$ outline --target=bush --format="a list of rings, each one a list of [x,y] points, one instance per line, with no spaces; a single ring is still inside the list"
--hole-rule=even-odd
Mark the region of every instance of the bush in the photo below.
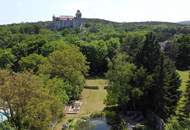
[[[15,128],[11,127],[11,126],[8,122],[4,121],[6,122],[0,123],[0,130],[17,130]]]
[[[109,86],[104,86],[104,89],[108,89]]]
[[[144,125],[139,125],[135,127],[134,130],[154,130],[152,129],[151,129],[148,127]]]
[[[86,86],[83,88],[88,89],[99,89],[99,87],[97,86]]]
[[[98,112],[96,113],[92,113],[90,116],[90,118],[104,118],[105,117],[105,113],[103,112]]]

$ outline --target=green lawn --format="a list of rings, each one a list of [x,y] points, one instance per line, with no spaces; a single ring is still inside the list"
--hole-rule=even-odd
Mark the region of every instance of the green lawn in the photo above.
[[[81,95],[81,97],[82,105],[79,113],[77,114],[67,114],[64,118],[63,122],[59,123],[56,129],[57,130],[61,130],[61,127],[64,122],[70,120],[68,119],[72,119],[75,120],[84,116],[87,116],[94,113],[101,112],[104,108],[105,107],[104,100],[106,97],[107,93],[104,87],[107,86],[108,82],[107,80],[101,79],[90,79],[86,80],[86,86],[98,86],[99,89],[84,89]]]
[[[81,117],[83,116],[93,114],[91,113],[101,112],[104,108],[105,107],[104,100],[106,97],[107,92],[106,91],[104,88],[106,85],[107,87],[107,80],[101,79],[88,79],[90,80],[86,80],[86,86],[98,86],[99,89],[84,89],[82,93],[81,99],[82,103],[81,109],[79,113],[74,115],[66,115],[66,118],[74,118]]]
[[[104,100],[106,97],[107,92],[106,91],[104,88],[106,85],[107,87],[107,80],[100,79],[97,79],[93,80],[87,80],[86,82],[86,86],[97,86],[100,88],[96,90],[90,89],[84,89],[82,93],[82,100],[83,104],[81,108],[81,110],[79,114],[80,115],[82,115],[94,113],[102,111],[104,108],[105,107]]]

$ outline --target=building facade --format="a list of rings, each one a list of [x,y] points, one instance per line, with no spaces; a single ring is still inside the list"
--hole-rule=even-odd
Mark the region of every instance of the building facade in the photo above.
[[[50,28],[54,29],[55,30],[59,30],[65,28],[81,28],[83,24],[82,23],[82,12],[81,14],[80,10],[77,10],[75,17],[71,16],[67,16],[67,15],[57,17],[55,16],[52,17],[52,22],[50,26]]]

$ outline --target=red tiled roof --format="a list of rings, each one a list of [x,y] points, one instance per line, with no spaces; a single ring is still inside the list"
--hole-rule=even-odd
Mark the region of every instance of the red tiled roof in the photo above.
[[[72,16],[67,16],[63,15],[63,16],[56,17],[57,19],[62,20],[71,20],[75,18]]]

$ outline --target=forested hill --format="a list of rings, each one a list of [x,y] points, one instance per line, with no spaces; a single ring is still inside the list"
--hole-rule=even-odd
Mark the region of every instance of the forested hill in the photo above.
[[[88,24],[92,24],[96,25],[94,24],[108,25],[106,24],[111,25],[117,27],[125,27],[125,29],[128,25],[128,28],[133,28],[138,27],[142,28],[145,27],[149,28],[154,27],[165,27],[163,26],[172,27],[186,27],[188,26],[182,23],[187,23],[190,21],[178,22],[180,23],[164,22],[154,21],[138,22],[115,22],[102,19],[92,18],[83,18],[84,23],[88,25]],[[23,25],[26,24],[36,25],[42,27],[47,27],[48,24],[52,22],[50,21],[41,21],[37,22],[32,22],[20,23],[16,23],[5,25],[0,25],[0,27],[3,26]]]
[[[52,22],[51,21],[31,23],[25,23],[5,25],[0,26],[0,47],[3,49],[7,49],[11,50],[10,53],[17,57],[11,65],[12,68],[16,71],[20,70],[19,60],[33,53],[37,53],[46,56],[54,50],[56,45],[52,42],[61,40],[61,41],[67,44],[72,44],[78,46],[82,52],[87,58],[87,60],[90,64],[90,71],[89,73],[94,75],[99,74],[104,74],[107,69],[107,63],[106,59],[112,57],[115,50],[121,45],[124,49],[129,49],[125,47],[125,43],[130,44],[135,43],[133,49],[136,45],[135,44],[142,42],[144,37],[146,33],[151,32],[155,32],[158,42],[170,41],[174,41],[183,35],[190,33],[190,26],[173,23],[161,22],[138,22],[124,23],[120,23],[99,19],[83,19],[84,23],[82,30],[77,29],[67,28],[60,30],[51,30],[48,25]],[[7,66],[7,64],[10,64],[9,62],[13,62],[12,60],[8,60],[7,63],[2,63],[1,67],[2,66]]]
[[[179,22],[179,24],[188,25],[190,25],[190,21],[183,21]]]
[[[86,18],[82,19],[86,22],[95,23],[107,24],[110,23],[120,25],[134,25],[141,26],[154,25],[158,25],[162,24],[169,25],[179,25],[180,26],[178,23],[166,22],[153,21],[149,21],[137,22],[115,22],[107,20],[102,19],[98,19],[94,18],[96,19],[92,18]]]
[[[150,110],[155,113],[167,123],[167,120],[175,114],[180,96],[179,88],[180,84],[180,80],[176,70],[189,70],[190,66],[190,26],[172,23],[156,22],[124,23],[119,23],[97,19],[84,19],[84,26],[81,28],[66,28],[58,30],[52,30],[48,27],[51,21],[44,22],[12,24],[0,26],[0,106],[7,117],[8,123],[16,129],[21,130],[29,129],[36,130],[46,130],[51,126],[62,120],[64,105],[70,103],[74,100],[79,100],[84,87],[86,78],[100,77],[105,77],[110,81],[107,90],[108,94],[105,101],[106,105],[116,106],[120,107],[118,110],[126,111],[128,109],[135,111],[145,112]],[[189,106],[190,97],[187,96],[187,101],[180,103],[179,113],[176,117],[183,120],[190,113]],[[183,95],[190,95],[188,88]],[[123,119],[121,123],[113,126],[121,126]],[[118,115],[117,110],[115,114],[109,113],[112,115]]]
[[[133,31],[151,31],[160,32],[164,32],[164,34],[173,33],[171,34],[180,33],[184,33],[186,34],[190,32],[189,29],[190,25],[178,23],[162,22],[156,21],[138,22],[114,22],[106,20],[100,19],[85,18],[83,19],[84,23],[84,28],[90,30],[90,32],[93,32],[102,31],[102,29],[110,29],[110,28],[120,32],[122,31],[126,32]],[[44,21],[46,22],[41,21],[40,22],[36,22],[30,23],[30,22],[14,24],[4,25],[0,25],[0,27],[5,27],[14,28],[15,31],[15,28],[27,26],[35,26],[39,28],[42,28],[49,29],[48,26],[52,21]],[[60,31],[62,30],[57,30]],[[165,40],[164,38],[163,40]]]

